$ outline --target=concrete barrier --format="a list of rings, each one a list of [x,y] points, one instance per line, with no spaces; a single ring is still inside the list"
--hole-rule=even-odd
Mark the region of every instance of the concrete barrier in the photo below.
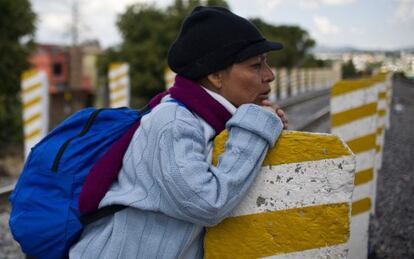
[[[369,79],[364,80],[346,81],[340,81],[332,87],[331,94],[331,132],[343,138],[355,154],[357,163],[356,164],[355,187],[353,195],[351,229],[349,258],[367,258],[368,244],[368,232],[370,211],[374,193],[374,179],[376,172],[376,164],[375,166],[376,152],[377,120],[378,87],[375,80]]]
[[[386,123],[387,117],[388,108],[387,97],[387,88],[385,79],[385,75],[378,75],[375,79],[380,82],[377,83],[378,91],[378,106],[377,113],[378,111],[377,132],[376,149],[377,153],[376,162],[376,168],[379,170],[382,166],[382,154],[385,136]]]
[[[291,89],[290,94],[291,92],[291,96],[296,96],[299,92],[299,86],[300,80],[298,80],[299,72],[299,70],[297,69],[291,69],[290,74],[290,80],[291,84],[290,85]]]
[[[386,81],[387,97],[386,96],[387,101],[387,105],[386,122],[386,129],[389,129],[391,125],[390,124],[391,105],[392,103],[392,95],[393,91],[392,86],[392,73],[388,73],[386,77]]]
[[[111,63],[109,67],[109,102],[111,108],[124,107],[130,107],[130,90],[129,69],[129,65],[126,63]]]
[[[353,186],[355,165],[355,158],[347,146],[335,135],[287,131],[283,131],[275,147],[269,150],[261,169],[251,188],[237,208],[233,211],[231,216],[216,226],[208,229],[204,241],[205,258],[346,258],[349,237],[350,221],[351,198]],[[228,134],[224,132],[215,139],[213,154],[213,163],[217,164],[219,155],[224,152],[224,144]]]
[[[287,69],[280,69],[279,68],[278,73],[279,81],[278,79],[279,85],[276,87],[279,87],[280,91],[280,99],[284,99],[288,97],[288,83],[289,85],[288,79],[289,81]]]
[[[274,79],[271,83],[270,81],[270,88],[271,90],[269,96],[269,100],[274,103],[278,100],[277,93],[277,70],[275,68],[271,68],[272,72],[275,76],[275,81]]]
[[[24,142],[24,147],[25,157],[27,157],[32,147],[40,141],[48,133],[49,117],[49,99],[48,80],[45,72],[37,70],[27,70],[22,74],[21,79],[22,116],[23,120]]]

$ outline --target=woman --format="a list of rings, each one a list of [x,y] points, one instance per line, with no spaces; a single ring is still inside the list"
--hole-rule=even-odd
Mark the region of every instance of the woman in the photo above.
[[[149,103],[153,110],[141,119],[141,125],[135,133],[123,160],[123,165],[118,178],[100,203],[100,207],[116,204],[129,205],[126,209],[99,220],[86,227],[78,243],[70,249],[70,258],[203,258],[203,239],[205,227],[215,225],[229,215],[234,207],[239,203],[252,183],[268,149],[273,146],[282,129],[287,127],[287,120],[281,110],[277,113],[267,100],[270,92],[269,84],[275,77],[266,62],[267,51],[282,49],[282,44],[268,42],[250,22],[223,8],[213,7],[197,7],[186,19],[176,40],[170,48],[168,55],[169,66],[177,73],[175,84],[168,92],[157,96]],[[225,127],[229,133],[225,151],[216,166],[211,164],[212,141]]]

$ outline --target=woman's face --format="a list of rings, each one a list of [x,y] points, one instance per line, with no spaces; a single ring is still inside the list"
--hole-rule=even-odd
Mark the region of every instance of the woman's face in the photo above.
[[[238,107],[243,104],[250,103],[261,105],[264,100],[268,99],[270,91],[270,87],[269,83],[274,80],[274,75],[267,63],[266,56],[267,55],[263,54],[248,59],[240,63],[236,63],[227,69],[222,71],[221,76],[221,88],[219,89],[219,93],[234,105]]]

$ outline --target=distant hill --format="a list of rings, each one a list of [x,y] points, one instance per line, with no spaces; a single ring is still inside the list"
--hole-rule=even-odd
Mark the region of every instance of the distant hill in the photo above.
[[[318,45],[312,49],[311,53],[317,54],[322,53],[327,54],[331,54],[358,53],[394,53],[396,54],[401,52],[401,51],[405,52],[414,53],[414,46],[401,48],[402,49],[368,49],[370,50],[354,47],[349,46],[337,47],[333,47],[321,45]]]

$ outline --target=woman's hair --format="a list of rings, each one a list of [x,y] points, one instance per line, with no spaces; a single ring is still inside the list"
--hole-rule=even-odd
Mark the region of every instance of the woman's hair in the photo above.
[[[283,48],[282,43],[267,41],[250,21],[233,13],[226,9],[221,7],[211,7],[197,6],[184,21],[176,40],[170,47],[168,54],[168,63],[171,69],[179,75],[195,81],[200,79],[212,73],[228,67],[235,63],[243,61],[251,57],[273,50],[279,50]]]

